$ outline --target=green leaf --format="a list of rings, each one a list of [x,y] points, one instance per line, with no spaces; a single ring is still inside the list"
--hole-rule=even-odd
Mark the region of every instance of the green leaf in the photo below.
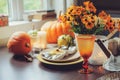
[[[104,30],[104,27],[98,27],[95,32],[94,34],[100,33],[100,32]]]

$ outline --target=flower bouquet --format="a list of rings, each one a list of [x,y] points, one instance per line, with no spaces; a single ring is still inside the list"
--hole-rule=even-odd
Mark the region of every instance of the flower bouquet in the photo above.
[[[120,29],[120,20],[116,19],[114,19],[109,15],[111,14],[108,14],[104,11],[102,11],[97,14],[96,13],[97,9],[96,8],[93,4],[93,3],[89,1],[87,1],[83,2],[83,5],[78,6],[74,5],[70,6],[67,10],[66,13],[61,16],[60,17],[61,21],[65,22],[68,21],[71,25],[73,33],[74,32],[80,34],[98,34],[104,31],[108,31],[111,32],[115,29],[118,28],[116,29]]]

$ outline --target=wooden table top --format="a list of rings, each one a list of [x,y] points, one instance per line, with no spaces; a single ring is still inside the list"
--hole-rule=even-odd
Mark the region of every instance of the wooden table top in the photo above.
[[[13,58],[13,54],[9,53],[7,48],[5,47],[1,48],[0,49],[0,80],[95,80],[105,74],[108,73],[108,72],[103,69],[102,66],[90,66],[93,67],[94,71],[94,73],[88,74],[81,74],[77,71],[82,67],[80,67],[81,63],[75,64],[76,65],[64,66],[57,66],[49,65],[42,63],[36,59],[33,60],[33,62],[26,62],[18,61],[14,59]]]

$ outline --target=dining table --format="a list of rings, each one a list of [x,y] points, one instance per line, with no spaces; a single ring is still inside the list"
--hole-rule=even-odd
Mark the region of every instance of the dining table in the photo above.
[[[32,62],[20,61],[13,58],[14,54],[10,53],[7,47],[0,47],[0,80],[95,80],[100,77],[110,73],[112,72],[106,70],[101,66],[103,65],[91,65],[89,66],[93,68],[93,73],[87,74],[83,74],[79,73],[79,70],[83,67],[81,66],[82,62],[77,63],[72,65],[53,65],[47,64],[43,62],[42,62],[36,58],[34,58]]]

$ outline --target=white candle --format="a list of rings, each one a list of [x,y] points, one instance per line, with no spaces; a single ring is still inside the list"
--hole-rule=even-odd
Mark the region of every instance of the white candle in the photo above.
[[[47,36],[45,31],[39,31],[38,34],[38,42],[39,48],[45,49],[47,46]]]
[[[36,36],[31,36],[31,43],[33,48],[39,48],[38,41],[38,37]]]

